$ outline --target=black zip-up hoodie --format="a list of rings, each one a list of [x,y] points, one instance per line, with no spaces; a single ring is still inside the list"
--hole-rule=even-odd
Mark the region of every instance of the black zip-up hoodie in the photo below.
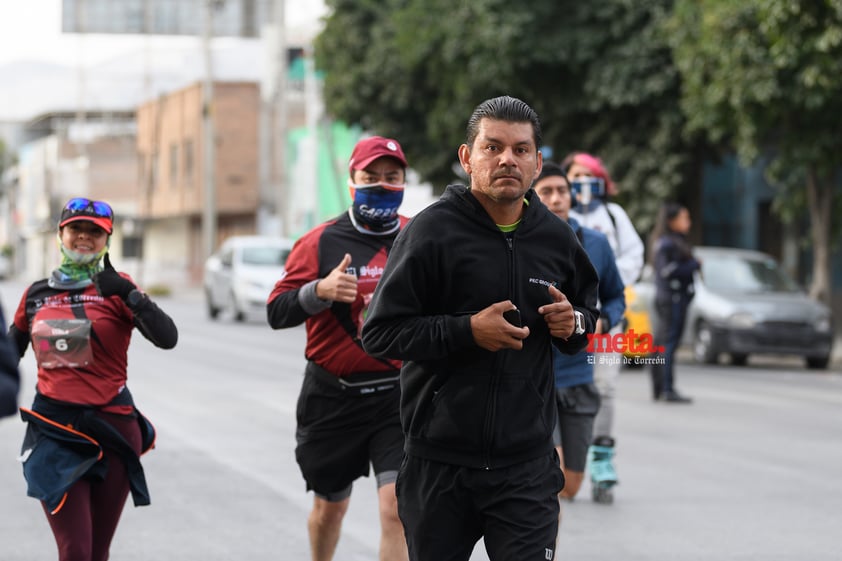
[[[557,416],[550,344],[555,344],[563,353],[574,354],[586,346],[587,335],[572,336],[567,340],[552,338],[538,307],[552,302],[547,286],[554,284],[585,317],[586,333],[591,333],[598,315],[596,307],[598,277],[590,261],[569,225],[552,214],[529,189],[521,223],[510,238],[503,234],[466,186],[450,185],[438,201],[414,217],[396,239],[361,332],[364,348],[371,355],[404,360],[401,375],[401,416],[407,453],[432,460],[475,468],[493,469],[532,459],[551,452],[553,431]],[[487,351],[475,344],[469,317],[494,303],[509,299],[520,309],[523,324],[531,329],[520,350]]]

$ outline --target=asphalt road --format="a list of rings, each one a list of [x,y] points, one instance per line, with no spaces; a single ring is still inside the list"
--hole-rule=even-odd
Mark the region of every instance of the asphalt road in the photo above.
[[[781,359],[751,360],[749,367],[700,367],[684,362],[678,369],[679,388],[696,399],[691,406],[652,403],[645,370],[626,370],[621,374],[617,415],[617,467],[620,477],[614,505],[593,504],[587,483],[575,502],[564,504],[558,549],[559,559],[592,560],[839,560],[841,551],[835,539],[842,522],[842,481],[838,476],[842,461],[842,371],[805,371],[799,361]],[[215,322],[206,319],[199,293],[187,292],[158,300],[180,325],[180,344],[171,351],[158,350],[136,333],[130,352],[130,386],[139,406],[158,428],[157,447],[143,458],[153,502],[147,508],[128,505],[111,550],[114,561],[309,560],[305,520],[311,503],[294,460],[294,410],[304,362],[302,328],[272,332],[260,318],[239,325],[226,316]],[[37,561],[55,559],[55,547],[44,516],[36,500],[27,497],[17,457],[24,426],[14,417],[0,423],[0,561]],[[377,560],[378,531],[374,483],[370,477],[357,483],[336,557],[337,561]],[[35,379],[34,363],[29,352],[21,364],[24,377],[23,405],[31,401]],[[7,315],[12,315],[23,285],[3,281],[0,291]],[[488,560],[480,542],[471,561]]]

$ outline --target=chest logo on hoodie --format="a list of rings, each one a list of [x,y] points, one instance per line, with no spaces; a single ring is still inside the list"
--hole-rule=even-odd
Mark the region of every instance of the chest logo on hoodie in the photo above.
[[[558,288],[559,283],[555,281],[550,281],[533,277],[529,277],[529,283],[534,284],[538,284],[547,287],[552,286]]]

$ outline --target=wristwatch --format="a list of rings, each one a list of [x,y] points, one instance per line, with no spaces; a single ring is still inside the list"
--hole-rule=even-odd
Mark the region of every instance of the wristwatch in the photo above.
[[[581,335],[585,333],[584,315],[578,310],[574,310],[575,322],[575,326],[574,335]]]

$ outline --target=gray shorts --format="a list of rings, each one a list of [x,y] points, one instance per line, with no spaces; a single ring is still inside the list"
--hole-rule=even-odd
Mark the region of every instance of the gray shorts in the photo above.
[[[577,472],[584,472],[586,464],[587,452],[593,437],[593,431],[594,419],[600,407],[600,399],[597,387],[592,383],[556,389],[556,399],[559,423],[554,432],[554,444],[562,448],[565,469]]]

